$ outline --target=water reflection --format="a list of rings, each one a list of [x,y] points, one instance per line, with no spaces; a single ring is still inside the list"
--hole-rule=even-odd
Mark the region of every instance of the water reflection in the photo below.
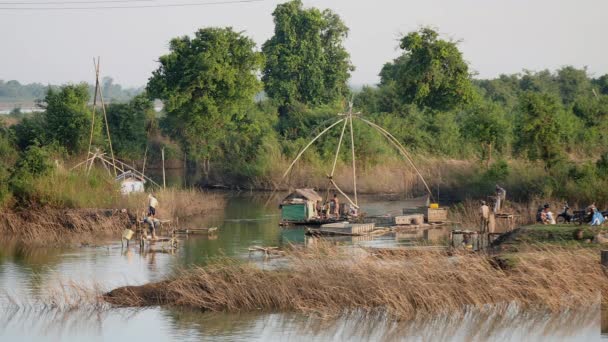
[[[83,308],[63,310],[37,306],[37,299],[42,296],[47,288],[59,283],[71,281],[87,284],[100,283],[107,289],[128,284],[133,285],[160,280],[179,269],[196,265],[203,265],[216,256],[238,257],[258,263],[261,267],[270,268],[280,265],[280,259],[267,260],[261,255],[249,255],[249,246],[284,246],[288,244],[313,244],[318,240],[305,238],[303,228],[280,229],[276,205],[265,205],[266,195],[241,194],[229,197],[227,209],[208,216],[195,216],[179,222],[186,227],[219,227],[217,235],[192,235],[181,239],[179,249],[173,254],[152,251],[132,245],[122,249],[119,240],[98,242],[98,247],[92,246],[64,248],[34,248],[11,242],[0,242],[0,288],[19,301],[17,306],[5,295],[0,297],[0,340],[63,340],[67,341],[98,340],[132,340],[134,336],[148,340],[282,340],[396,340],[405,338],[419,340],[459,340],[494,339],[511,340],[540,339],[547,337],[565,337],[582,340],[594,339],[599,336],[599,308],[590,308],[554,315],[544,312],[519,312],[513,308],[503,308],[499,310],[472,310],[462,315],[449,315],[406,322],[396,322],[381,316],[363,316],[354,314],[336,319],[323,320],[314,315],[249,313],[235,314],[213,314],[167,308],[153,308],[142,310],[115,309],[107,311]],[[337,238],[332,242],[342,245],[354,244],[372,247],[379,247],[422,244],[425,239],[440,245],[447,229],[417,232],[422,236],[349,237]],[[366,211],[373,215],[399,209],[399,201],[384,201],[365,197],[361,200]]]
[[[523,311],[513,306],[494,308],[471,309],[459,314],[449,314],[406,321],[396,321],[382,315],[366,315],[354,313],[334,319],[310,315],[286,313],[239,313],[235,314],[221,313],[204,313],[200,311],[168,308],[94,310],[83,308],[76,310],[36,309],[17,309],[0,311],[0,337],[9,337],[24,334],[50,340],[77,340],[87,335],[110,337],[117,340],[132,340],[132,335],[120,335],[121,331],[129,330],[136,326],[149,328],[137,331],[140,337],[147,340],[224,341],[250,340],[273,341],[295,340],[322,341],[334,340],[363,341],[396,341],[400,340],[441,341],[455,340],[462,341],[507,341],[559,339],[586,341],[599,339],[600,331],[597,318],[600,310],[600,305],[556,313],[541,311]]]

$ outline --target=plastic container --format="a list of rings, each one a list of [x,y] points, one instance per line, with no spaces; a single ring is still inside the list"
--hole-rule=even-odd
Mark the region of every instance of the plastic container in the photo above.
[[[439,204],[437,203],[431,203],[430,206],[431,209],[437,209],[439,208]]]

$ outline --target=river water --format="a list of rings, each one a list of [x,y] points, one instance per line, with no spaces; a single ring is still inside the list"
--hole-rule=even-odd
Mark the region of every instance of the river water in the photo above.
[[[591,341],[600,339],[600,307],[583,309],[558,315],[541,312],[520,312],[513,308],[497,312],[472,310],[463,316],[437,317],[430,320],[417,320],[409,322],[395,322],[382,317],[365,317],[355,314],[345,317],[328,319],[300,314],[272,313],[203,313],[199,311],[160,307],[140,309],[121,309],[99,310],[87,307],[70,310],[42,304],[50,291],[73,282],[90,286],[96,285],[106,289],[128,284],[133,285],[159,280],[179,269],[196,265],[203,265],[215,256],[227,256],[245,259],[264,267],[272,267],[272,262],[255,253],[250,254],[248,248],[253,245],[266,246],[280,246],[290,243],[305,243],[303,229],[283,229],[279,227],[279,212],[275,205],[265,205],[267,197],[261,194],[228,194],[227,208],[205,217],[193,217],[180,224],[189,227],[220,227],[216,236],[197,236],[182,240],[180,248],[173,254],[157,252],[140,252],[139,247],[122,248],[119,241],[100,241],[97,246],[76,246],[68,248],[31,248],[16,244],[0,243],[0,341],[131,341],[138,339],[149,341],[246,341],[321,341],[416,340],[424,341],[455,340],[459,341],[480,340],[520,341],[525,340],[558,340]],[[364,210],[372,215],[401,210],[401,202],[367,197],[362,200]],[[408,244],[412,241],[381,237],[370,240],[341,241],[346,245],[389,246]]]

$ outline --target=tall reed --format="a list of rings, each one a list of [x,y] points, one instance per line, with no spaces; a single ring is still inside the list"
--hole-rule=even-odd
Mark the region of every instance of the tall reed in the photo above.
[[[600,291],[608,294],[608,283],[600,265],[598,251],[586,249],[545,249],[519,255],[514,269],[501,269],[487,256],[463,254],[448,258],[445,254],[429,253],[407,258],[378,258],[364,254],[360,257],[345,257],[340,250],[328,247],[321,247],[310,251],[290,251],[291,266],[285,269],[263,270],[254,265],[228,260],[206,267],[199,267],[184,271],[170,279],[141,286],[129,286],[116,289],[104,295],[107,301],[119,306],[172,305],[194,307],[211,311],[287,311],[314,312],[324,315],[338,315],[347,312],[385,313],[398,318],[412,318],[418,315],[430,315],[455,312],[461,312],[464,308],[513,303],[523,308],[542,308],[554,311],[599,303]]]

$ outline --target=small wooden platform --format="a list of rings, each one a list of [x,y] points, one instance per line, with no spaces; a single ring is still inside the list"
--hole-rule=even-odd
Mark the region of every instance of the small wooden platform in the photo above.
[[[373,232],[375,228],[375,223],[366,223],[360,224],[344,222],[340,222],[338,223],[325,224],[318,228],[308,228],[307,233],[309,235],[323,235],[330,236],[335,235],[354,236],[367,235]]]

